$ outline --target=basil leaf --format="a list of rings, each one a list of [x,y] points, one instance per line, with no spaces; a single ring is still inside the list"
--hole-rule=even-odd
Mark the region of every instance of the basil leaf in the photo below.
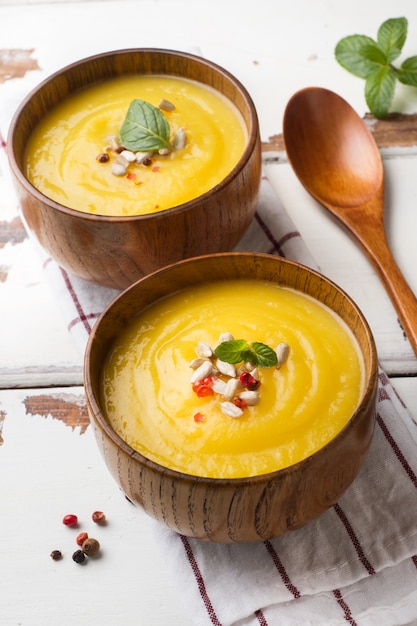
[[[413,56],[405,60],[401,66],[401,68],[397,70],[397,76],[399,81],[404,84],[410,86],[417,87],[417,56]]]
[[[395,72],[391,66],[385,66],[376,71],[367,78],[365,86],[365,98],[370,110],[377,118],[381,119],[387,115],[393,99],[395,87]]]
[[[378,65],[374,61],[373,56],[375,53],[374,49],[378,47],[376,42],[371,38],[364,35],[351,35],[340,40],[336,46],[335,51],[335,57],[339,64],[351,73],[362,78],[366,78],[375,70]]]
[[[248,343],[244,340],[229,340],[221,343],[215,348],[214,352],[219,359],[226,362],[233,364],[239,363],[243,360],[242,353],[245,354],[249,348]]]
[[[131,103],[128,110],[120,130],[120,136],[121,144],[126,148],[134,152],[141,152],[154,151],[164,148],[170,148],[170,128],[168,122],[162,112],[156,107],[149,103],[139,99],[135,99]]]
[[[399,56],[404,45],[407,35],[408,23],[406,18],[402,17],[403,18],[394,18],[386,20],[380,27],[378,31],[377,38],[378,45],[386,54],[390,63]]]
[[[251,348],[254,352],[256,354],[257,360],[255,364],[261,367],[267,368],[275,366],[278,362],[277,355],[275,351],[265,344],[257,342],[251,343]]]

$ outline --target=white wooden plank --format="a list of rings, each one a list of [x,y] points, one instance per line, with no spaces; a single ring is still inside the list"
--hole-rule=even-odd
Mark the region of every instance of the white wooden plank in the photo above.
[[[176,593],[171,575],[166,569],[155,531],[155,522],[126,500],[106,468],[99,453],[90,426],[82,435],[79,428],[74,430],[58,418],[33,414],[27,409],[37,392],[32,390],[0,391],[0,410],[2,418],[2,444],[0,448],[0,463],[2,511],[0,542],[2,581],[1,624],[29,624],[47,626],[82,624],[112,626],[119,624],[126,626],[186,626],[191,623]],[[74,539],[83,529],[101,542],[102,556],[83,567],[72,562],[72,554],[78,548]],[[55,398],[83,398],[83,388],[67,388],[54,390]],[[62,524],[62,517],[68,513],[75,513],[79,519],[79,529],[70,529]],[[99,527],[91,521],[93,510],[104,510],[108,520],[107,526]],[[60,549],[64,555],[63,561],[55,562],[49,557],[52,549]]]
[[[416,400],[417,396],[417,379],[414,377],[400,377],[392,379],[392,383],[397,392],[406,406],[412,417],[417,423],[417,404]]]
[[[393,307],[378,276],[363,252],[344,227],[308,194],[301,185],[288,163],[266,165],[266,172],[323,273],[342,287],[357,303],[366,317],[374,334],[381,363],[389,373],[417,372],[417,360],[404,336]],[[388,215],[387,226],[390,241],[398,262],[413,290],[417,293],[416,253],[413,238],[417,228],[417,214],[415,210],[417,157],[411,157],[404,159],[386,159],[384,163],[387,179],[388,193],[386,202]]]

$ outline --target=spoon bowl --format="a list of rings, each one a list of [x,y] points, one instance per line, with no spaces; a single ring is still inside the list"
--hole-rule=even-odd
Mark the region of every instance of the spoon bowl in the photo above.
[[[401,323],[417,357],[417,299],[402,274],[390,250],[386,237],[384,223],[384,170],[379,150],[372,134],[364,122],[344,99],[330,90],[310,86],[294,94],[288,103],[284,113],[283,128],[284,140],[288,159],[300,181],[309,193],[343,223],[359,241],[378,273],[396,310]]]

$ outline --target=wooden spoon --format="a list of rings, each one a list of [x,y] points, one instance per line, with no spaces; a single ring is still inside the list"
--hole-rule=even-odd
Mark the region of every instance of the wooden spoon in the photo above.
[[[322,88],[310,87],[297,92],[288,102],[284,115],[283,128],[284,140],[288,159],[300,181],[310,194],[335,215],[351,232],[358,239],[378,273],[396,310],[401,323],[417,357],[417,299],[402,274],[394,259],[387,242],[384,225],[384,173],[381,157],[373,136],[363,121],[346,101],[333,92]]]

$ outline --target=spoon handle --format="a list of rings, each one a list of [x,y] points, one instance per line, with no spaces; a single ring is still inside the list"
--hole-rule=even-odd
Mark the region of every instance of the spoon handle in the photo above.
[[[398,317],[416,356],[417,356],[417,300],[416,296],[405,279],[394,258],[387,241],[383,221],[374,221],[369,213],[370,219],[365,221],[362,216],[356,224],[354,219],[347,225],[363,246],[369,258],[377,271],[396,310]]]

